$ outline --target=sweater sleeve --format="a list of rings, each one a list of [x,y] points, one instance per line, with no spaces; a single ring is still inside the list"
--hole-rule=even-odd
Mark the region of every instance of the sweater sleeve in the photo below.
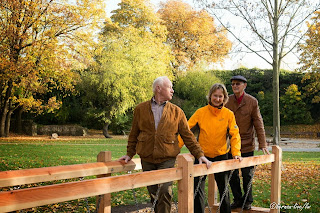
[[[228,126],[229,124],[229,133],[231,137],[230,141],[231,145],[231,150],[232,156],[241,156],[241,151],[240,153],[241,145],[241,140],[239,132],[239,129],[236,123],[236,120],[233,112],[231,110],[230,113]]]
[[[188,124],[185,114],[181,111],[182,114],[181,117],[179,124],[179,135],[180,133],[179,140],[179,146],[182,147],[184,143],[189,150],[192,155],[197,159],[198,159],[203,156],[204,156],[203,152],[200,146],[195,137],[191,131]]]
[[[139,110],[136,108],[134,111],[134,113],[131,130],[128,138],[127,153],[127,154],[131,159],[136,153],[136,147],[138,140],[139,139],[137,139],[140,132],[138,122]]]
[[[263,121],[259,108],[257,99],[254,103],[252,113],[253,124],[257,134],[259,145],[259,149],[266,148],[267,146],[265,132]]]
[[[191,117],[188,122],[189,129],[192,129],[197,123],[198,121],[197,110]],[[179,146],[181,149],[184,145],[184,142],[181,137],[181,136],[180,134],[178,138],[179,142]]]

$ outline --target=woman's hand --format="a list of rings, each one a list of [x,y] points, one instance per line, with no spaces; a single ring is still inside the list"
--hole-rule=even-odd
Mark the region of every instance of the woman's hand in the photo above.
[[[233,159],[235,159],[239,160],[240,163],[243,159],[241,156],[234,156]]]

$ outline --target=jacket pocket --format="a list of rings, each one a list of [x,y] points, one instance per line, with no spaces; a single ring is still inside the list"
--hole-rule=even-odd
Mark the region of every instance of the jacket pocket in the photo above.
[[[137,139],[138,139],[137,145],[136,146],[137,154],[141,157],[147,157],[151,155],[153,150],[151,146],[153,145],[148,141],[149,137],[148,136],[144,134],[140,134]]]
[[[176,157],[180,152],[179,144],[178,140],[178,136],[174,134],[173,135],[169,135],[165,136],[161,143],[161,148],[163,155],[162,157],[166,158],[167,157]]]

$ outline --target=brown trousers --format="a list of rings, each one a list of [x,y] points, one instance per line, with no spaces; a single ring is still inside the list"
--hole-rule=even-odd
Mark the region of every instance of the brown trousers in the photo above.
[[[155,185],[149,186],[147,187],[151,200],[152,205],[153,203],[156,198],[156,194],[159,186],[161,187],[159,193],[156,203],[155,208],[155,213],[169,213],[171,212],[172,192],[172,182],[167,182],[169,183],[164,183],[159,185]],[[172,159],[159,163],[156,164],[144,161],[141,158],[141,162],[143,171],[149,171],[163,169],[169,168],[173,168],[175,164],[175,159]]]

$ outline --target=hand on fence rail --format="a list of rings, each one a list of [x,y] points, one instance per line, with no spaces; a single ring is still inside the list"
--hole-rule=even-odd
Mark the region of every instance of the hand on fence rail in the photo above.
[[[126,164],[127,163],[132,159],[127,155],[125,155],[121,157],[117,160],[122,164]]]
[[[240,163],[243,159],[241,156],[234,156],[233,159],[238,159]]]
[[[203,156],[198,159],[200,165],[201,164],[203,163],[206,164],[206,165],[209,170],[210,166],[211,168],[212,162],[207,159],[207,158]]]
[[[263,150],[264,155],[268,154],[269,156],[270,154],[268,150],[268,148],[261,148],[262,152]]]

